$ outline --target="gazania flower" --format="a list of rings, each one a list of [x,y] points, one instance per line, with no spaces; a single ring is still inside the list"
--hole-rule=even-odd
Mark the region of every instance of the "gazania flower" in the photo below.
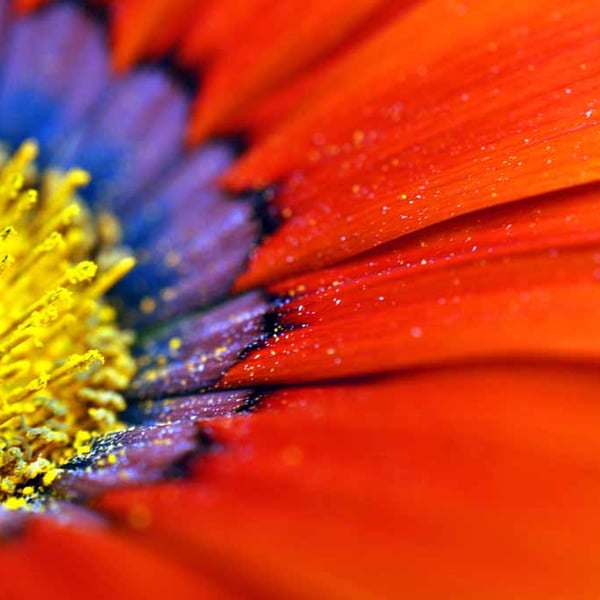
[[[515,4],[497,1],[280,0],[122,1],[0,4],[0,276],[4,299],[0,308],[0,514],[2,597],[220,597],[597,598],[600,590],[597,513],[600,502],[600,373],[600,161],[596,153],[600,88],[600,8],[588,1],[533,0]]]

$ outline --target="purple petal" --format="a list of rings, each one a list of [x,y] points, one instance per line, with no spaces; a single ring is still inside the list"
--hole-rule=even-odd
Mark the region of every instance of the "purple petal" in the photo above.
[[[189,395],[205,388],[216,381],[236,362],[243,351],[260,340],[264,332],[263,321],[269,306],[268,302],[256,291],[232,300],[199,316],[186,318],[143,345],[141,363],[147,362],[129,387],[128,394],[133,398],[157,398],[176,395]],[[177,349],[171,350],[175,339]]]
[[[179,421],[175,423],[133,427],[125,431],[107,435],[98,442],[90,453],[72,460],[61,477],[53,486],[53,491],[71,498],[80,496],[84,497],[97,494],[117,486],[153,482],[164,478],[174,463],[197,450],[199,431],[196,425],[190,421]]]

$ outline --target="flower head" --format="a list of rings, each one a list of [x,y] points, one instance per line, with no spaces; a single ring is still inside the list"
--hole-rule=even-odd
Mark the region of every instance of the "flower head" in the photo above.
[[[506,2],[342,0],[224,0],[152,2],[106,0],[92,3],[1,2],[0,140],[8,149],[0,179],[3,305],[0,309],[0,420],[2,453],[0,530],[7,541],[0,548],[9,594],[34,595],[59,573],[61,595],[93,585],[106,596],[167,591],[180,597],[243,595],[463,597],[597,597],[596,515],[600,491],[597,394],[600,321],[597,117],[599,81],[597,7],[591,2]],[[40,156],[33,167],[29,138],[37,140]],[[36,564],[36,579],[26,574],[27,562]]]

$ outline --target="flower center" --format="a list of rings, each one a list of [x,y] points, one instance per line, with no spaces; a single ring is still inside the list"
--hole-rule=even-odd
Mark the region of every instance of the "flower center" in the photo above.
[[[58,477],[65,462],[74,456],[88,452],[94,439],[100,435],[123,428],[117,414],[126,407],[122,392],[134,374],[135,364],[130,353],[132,334],[117,327],[115,311],[103,299],[104,294],[133,267],[135,261],[118,247],[118,225],[107,215],[94,218],[77,196],[77,189],[89,181],[86,171],[72,170],[64,174],[48,171],[38,176],[33,165],[37,152],[36,143],[26,141],[12,157],[0,156],[0,332],[0,502],[5,508],[16,509],[30,505]],[[28,187],[39,182],[40,192]]]

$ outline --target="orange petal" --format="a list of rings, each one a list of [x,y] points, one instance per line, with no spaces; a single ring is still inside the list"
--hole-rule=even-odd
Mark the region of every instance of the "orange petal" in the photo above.
[[[508,5],[499,1],[458,5],[442,0],[425,4],[360,48],[342,64],[326,89],[252,150],[225,180],[234,187],[257,187],[285,179],[276,201],[285,222],[257,251],[240,285],[247,287],[325,266],[429,225],[477,209],[600,179],[600,161],[593,150],[597,145],[600,64],[595,58],[600,48],[600,6],[594,3],[532,2]],[[443,21],[445,26],[433,36],[430,31],[431,23]],[[388,211],[388,219],[382,221],[382,210]]]
[[[434,268],[440,268],[507,255],[543,249],[549,250],[600,242],[600,184],[591,185],[563,190],[531,199],[491,208],[453,219],[400,238],[344,263],[270,285],[270,291],[280,296],[296,298],[300,303],[305,293],[323,292],[328,288],[334,288],[351,281],[365,282],[365,278],[376,279],[406,276]],[[382,221],[388,216],[384,212]]]
[[[199,463],[195,482],[118,492],[105,498],[101,506],[126,523],[131,511],[143,507],[151,517],[146,536],[166,544],[172,556],[185,556],[191,568],[209,565],[226,581],[245,583],[248,594],[308,597],[509,598],[596,598],[600,592],[600,559],[594,550],[600,531],[596,516],[600,495],[600,406],[597,401],[600,379],[596,369],[500,366],[421,373],[375,382],[280,391],[265,402],[268,409],[249,418],[225,419],[206,426],[223,447]]]
[[[251,352],[224,376],[223,385],[230,386],[302,382],[368,374],[456,361],[477,361],[503,357],[551,357],[572,360],[600,361],[600,245],[556,249],[478,260],[444,268],[416,270],[409,278],[403,268],[372,272],[368,261],[362,277],[345,278],[326,287],[299,294],[278,310],[281,331],[266,341],[263,347]]]
[[[286,79],[282,84],[267,95],[250,104],[244,112],[231,119],[226,126],[234,131],[243,131],[255,138],[263,135],[295,110],[302,110],[304,105],[309,103],[321,86],[330,84],[329,77],[336,68],[339,62],[360,44],[406,12],[420,0],[401,0],[385,3],[368,18],[361,22],[353,32],[344,39],[342,43],[334,47],[332,51],[321,56],[319,60],[309,64],[290,82]]]
[[[189,22],[189,11],[198,5],[198,0],[154,0],[150,3],[145,0],[122,0],[118,2],[111,2],[114,6],[112,25],[113,64],[117,71],[123,72],[134,65],[140,58],[149,54],[156,54],[157,50],[165,50],[181,32]]]
[[[243,2],[236,0],[204,0],[190,18],[190,28],[181,41],[179,46],[178,53],[181,60],[189,66],[197,66],[203,63],[216,52],[227,48],[243,35],[244,31],[251,28],[257,14],[263,15],[271,5],[268,0],[247,0]]]
[[[222,49],[208,71],[204,80],[202,93],[197,102],[190,129],[190,139],[196,141],[213,133],[228,130],[228,123],[246,110],[249,103],[263,95],[287,77],[291,76],[338,44],[355,28],[387,0],[355,0],[350,3],[344,0],[283,0],[265,5],[263,0],[247,0],[246,4],[253,4],[252,20],[244,21],[248,9],[242,9],[242,22],[248,25],[241,31],[233,44]],[[232,13],[236,24],[239,13],[238,9]]]

